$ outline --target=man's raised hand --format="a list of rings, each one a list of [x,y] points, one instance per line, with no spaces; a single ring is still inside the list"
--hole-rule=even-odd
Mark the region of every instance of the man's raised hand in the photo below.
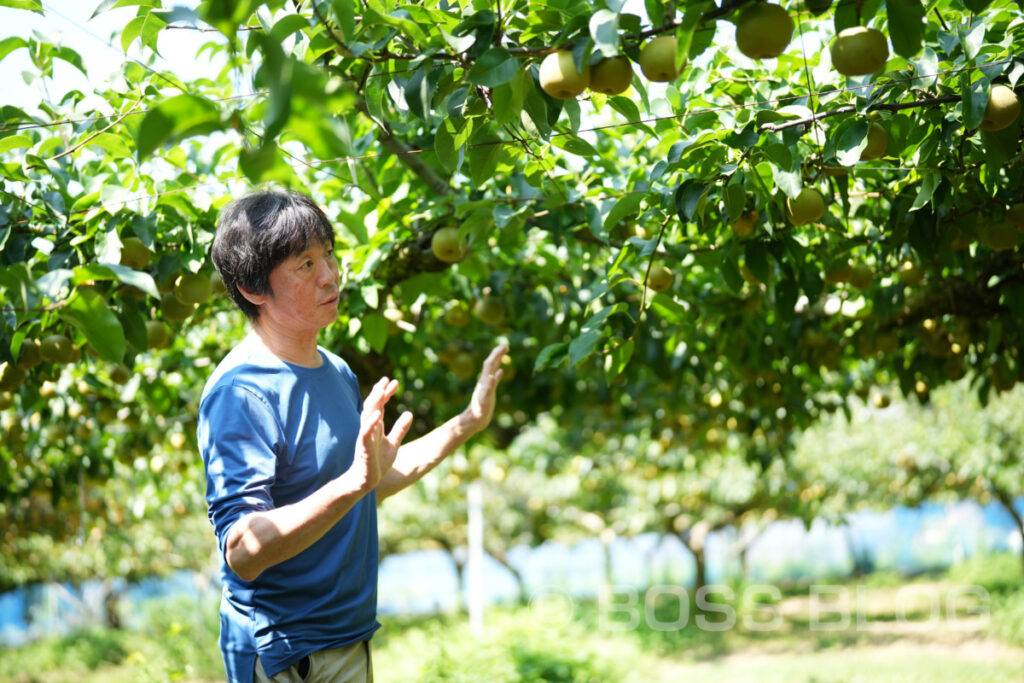
[[[396,420],[389,433],[385,436],[384,411],[386,405],[398,388],[398,381],[384,377],[377,382],[365,400],[360,420],[360,431],[357,438],[355,454],[351,472],[359,478],[360,488],[365,491],[373,490],[387,471],[391,469],[399,448],[411,425],[413,417],[407,410]]]
[[[472,433],[477,433],[485,429],[492,419],[495,406],[497,386],[503,375],[501,367],[503,357],[509,351],[506,344],[498,344],[484,361],[481,372],[473,391],[469,404],[462,414],[462,422],[466,429]]]

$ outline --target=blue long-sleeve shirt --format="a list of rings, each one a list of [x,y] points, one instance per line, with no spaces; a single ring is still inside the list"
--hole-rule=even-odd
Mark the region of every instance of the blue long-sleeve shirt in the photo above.
[[[220,644],[230,682],[251,683],[256,655],[271,677],[315,650],[338,647],[370,638],[379,625],[376,618],[378,548],[375,492],[363,497],[337,524],[305,551],[265,570],[253,581],[243,581],[228,566],[223,554],[230,527],[244,514],[297,502],[347,470],[352,463],[362,403],[355,376],[343,360],[321,348],[322,364],[318,369],[298,366],[276,359],[252,334],[225,357],[208,380],[199,406],[198,439],[207,475],[207,501],[220,552],[223,589]]]

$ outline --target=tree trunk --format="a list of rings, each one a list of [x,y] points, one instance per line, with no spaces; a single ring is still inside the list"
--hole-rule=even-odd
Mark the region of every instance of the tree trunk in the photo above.
[[[112,581],[108,580],[104,582],[104,594],[103,601],[104,607],[106,628],[119,631],[122,627],[122,622],[119,613],[120,591],[115,588]]]
[[[874,568],[874,559],[868,551],[859,547],[855,541],[853,534],[848,524],[843,524],[842,526],[844,537],[846,541],[849,554],[853,563],[852,576],[857,577],[861,577],[871,573]]]
[[[694,590],[694,596],[707,584],[706,575],[706,565],[705,552],[703,547],[696,549],[690,549],[693,552],[696,564],[696,572]]]
[[[462,613],[468,611],[463,597],[464,568],[465,562],[460,562],[454,549],[446,539],[435,537],[435,541],[439,544],[449,557],[455,570],[457,579],[457,590],[458,596],[457,603],[459,612]]]
[[[507,555],[503,552],[492,551],[485,548],[490,556],[492,557],[510,572],[513,576],[517,584],[518,590],[517,602],[521,605],[525,606],[528,602],[525,582],[524,578],[519,570],[508,562]]]
[[[1013,519],[1016,525],[1021,538],[1021,551],[1022,570],[1024,570],[1024,518],[1014,507],[1012,495],[1002,490],[994,490],[995,497],[1004,507]]]
[[[601,542],[603,551],[604,577],[604,587],[610,590],[613,585],[612,549],[611,545],[611,541],[606,541],[602,534]]]
[[[704,546],[703,542],[704,538],[700,537],[697,542],[693,542],[695,536],[688,531],[675,534],[685,547],[690,551],[694,558],[695,562],[695,576],[693,590],[693,595],[696,595],[699,590],[706,585],[706,560]]]

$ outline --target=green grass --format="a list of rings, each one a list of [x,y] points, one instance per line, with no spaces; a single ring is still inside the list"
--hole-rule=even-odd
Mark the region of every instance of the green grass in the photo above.
[[[153,683],[169,681],[204,680],[223,680],[223,666],[217,646],[219,623],[218,596],[201,604],[190,598],[163,598],[151,601],[145,607],[145,626],[140,630],[112,630],[98,627],[77,630],[62,636],[41,639],[19,648],[5,649],[0,660],[0,680],[16,683]]]
[[[736,625],[719,632],[695,627],[696,605],[667,592],[651,602],[620,603],[612,612],[593,601],[575,600],[569,609],[546,611],[541,606],[488,608],[483,634],[471,633],[465,615],[384,618],[373,643],[375,675],[380,682],[548,681],[562,683],[699,680],[734,681],[1024,681],[1024,590],[1017,556],[995,556],[966,563],[943,575],[930,574],[908,579],[888,573],[838,585],[828,609],[849,609],[851,622],[835,628],[835,610],[815,618],[809,587],[780,591],[781,600],[745,599],[742,583],[729,586],[739,598],[729,603],[715,603],[707,621],[721,622],[721,609],[731,610]],[[141,631],[88,629],[6,650],[0,655],[0,680],[16,683],[127,683],[177,681],[203,683],[224,680],[218,645],[217,599],[211,597],[200,605],[192,598],[163,599],[149,603]],[[977,585],[990,593],[989,603],[960,601],[955,614],[931,618],[931,595],[946,595],[952,587]],[[987,621],[970,616],[987,603],[992,615]],[[772,629],[760,632],[756,626],[771,623]]]

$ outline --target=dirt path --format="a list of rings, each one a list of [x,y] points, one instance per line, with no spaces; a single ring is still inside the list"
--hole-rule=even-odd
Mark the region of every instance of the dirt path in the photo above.
[[[1013,647],[988,635],[988,595],[967,593],[951,584],[937,582],[907,585],[896,589],[849,590],[786,598],[776,607],[783,618],[778,631],[762,639],[740,638],[727,653],[700,661],[664,657],[652,670],[656,681],[787,681],[829,682],[982,681],[1024,681],[1024,648]]]

